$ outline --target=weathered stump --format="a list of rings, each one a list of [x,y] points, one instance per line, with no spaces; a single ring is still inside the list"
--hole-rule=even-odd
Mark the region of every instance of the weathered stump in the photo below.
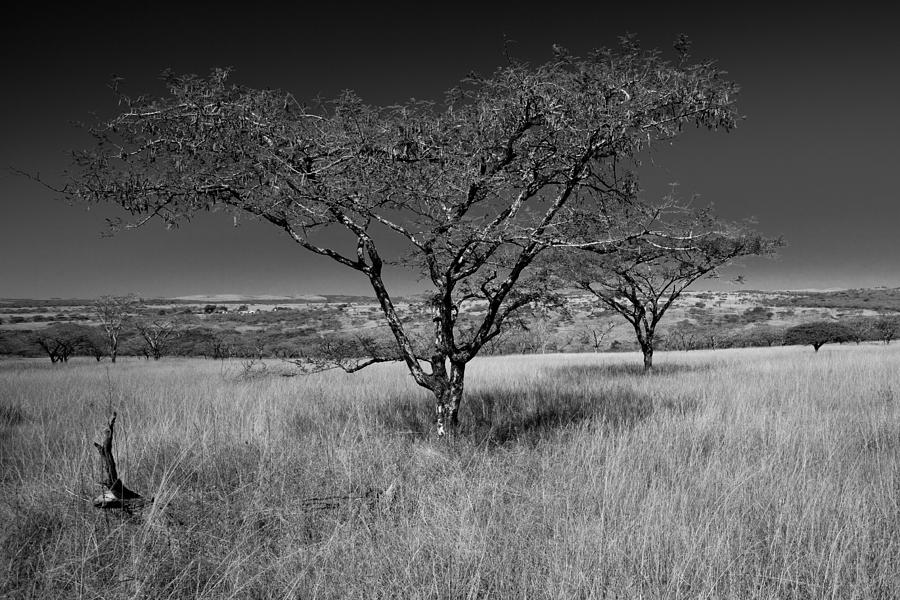
[[[106,480],[101,482],[107,489],[93,500],[93,504],[96,508],[105,509],[121,508],[129,512],[136,509],[141,509],[154,500],[145,498],[136,492],[127,488],[119,477],[112,451],[112,445],[114,434],[114,427],[117,415],[114,411],[104,432],[102,444],[93,442],[100,455],[106,472]]]

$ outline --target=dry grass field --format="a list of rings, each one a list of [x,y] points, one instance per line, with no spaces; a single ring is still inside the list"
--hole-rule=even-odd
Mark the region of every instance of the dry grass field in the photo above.
[[[27,359],[0,361],[0,598],[896,598],[900,590],[900,345],[827,346],[816,355],[807,347],[658,354],[658,372],[643,377],[636,354],[519,356],[482,359],[471,366],[462,430],[448,441],[434,438],[428,400],[399,365],[381,365],[352,376],[334,372],[307,377],[241,377],[241,363],[170,359],[154,363],[129,359],[113,366],[80,359],[63,366]],[[115,450],[126,485],[156,499],[140,517],[92,508],[102,474],[92,443],[113,409],[119,413]]]

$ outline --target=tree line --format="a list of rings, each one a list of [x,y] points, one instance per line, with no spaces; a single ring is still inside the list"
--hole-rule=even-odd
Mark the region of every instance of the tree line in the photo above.
[[[366,335],[341,331],[338,322],[334,320],[335,333],[324,335],[314,327],[291,327],[287,329],[246,331],[188,321],[182,314],[151,314],[133,297],[103,297],[95,302],[95,311],[101,304],[108,313],[112,306],[122,308],[121,325],[112,339],[103,324],[95,326],[72,323],[55,323],[37,331],[21,330],[0,330],[0,354],[26,356],[46,356],[54,363],[64,363],[74,356],[91,356],[99,362],[122,354],[158,360],[164,356],[216,358],[277,358],[314,364],[319,369],[349,367],[378,354],[388,354],[391,337],[382,329],[369,330]],[[771,313],[760,307],[755,307],[733,325],[715,320],[694,322],[685,320],[655,331],[652,340],[657,348],[678,351],[790,345],[811,345],[817,352],[824,344],[873,341],[889,344],[900,332],[900,316],[894,313],[871,316],[854,316],[808,322],[788,327],[764,322]],[[525,314],[520,322],[511,325],[483,349],[485,355],[536,354],[551,352],[608,352],[645,350],[637,336],[631,344],[609,339],[610,333],[620,325],[634,325],[628,318],[617,320],[616,310],[596,310],[589,313],[587,322],[578,325],[563,305],[553,312],[539,306]],[[415,344],[428,343],[420,336],[414,337]],[[420,332],[424,332],[426,324],[420,314]],[[753,323],[757,314],[767,318]]]

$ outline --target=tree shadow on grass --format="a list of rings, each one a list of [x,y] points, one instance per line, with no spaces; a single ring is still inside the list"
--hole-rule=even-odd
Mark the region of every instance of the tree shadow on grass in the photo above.
[[[626,363],[591,365],[573,365],[554,367],[548,367],[543,370],[545,376],[554,378],[571,379],[585,379],[630,376],[667,376],[698,372],[710,371],[714,366],[709,363],[692,365],[665,363],[654,366],[649,372],[645,371],[641,363]]]
[[[557,434],[563,430],[576,427],[590,422],[613,431],[629,429],[650,417],[654,411],[654,405],[651,399],[623,387],[613,391],[589,393],[559,389],[537,388],[524,394],[503,390],[489,390],[477,392],[469,397],[461,412],[461,434],[488,445],[504,445],[512,442],[532,444]]]
[[[460,425],[455,434],[480,445],[501,446],[512,444],[533,445],[538,442],[558,435],[562,432],[588,424],[614,432],[630,429],[649,418],[658,410],[674,411],[683,414],[694,411],[699,404],[696,399],[655,397],[626,386],[589,390],[581,386],[548,385],[524,389],[496,389],[476,390],[466,395],[460,410]],[[430,403],[411,398],[394,405],[380,407],[376,420],[380,427],[424,438],[434,434],[434,411]]]

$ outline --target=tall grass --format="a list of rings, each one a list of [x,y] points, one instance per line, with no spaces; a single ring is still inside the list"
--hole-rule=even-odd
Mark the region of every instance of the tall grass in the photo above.
[[[309,377],[240,379],[240,364],[195,360],[58,365],[28,360],[0,362],[0,596],[56,598],[481,598],[894,598],[900,594],[900,352],[896,346],[827,347],[817,354],[800,347],[661,354],[656,374],[642,376],[635,355],[558,355],[488,358],[473,364],[460,432],[448,441],[434,438],[429,400],[398,365],[379,365],[353,376],[332,372]],[[113,409],[119,413],[115,450],[126,485],[156,499],[139,517],[95,510],[90,503],[103,476],[91,442]]]

